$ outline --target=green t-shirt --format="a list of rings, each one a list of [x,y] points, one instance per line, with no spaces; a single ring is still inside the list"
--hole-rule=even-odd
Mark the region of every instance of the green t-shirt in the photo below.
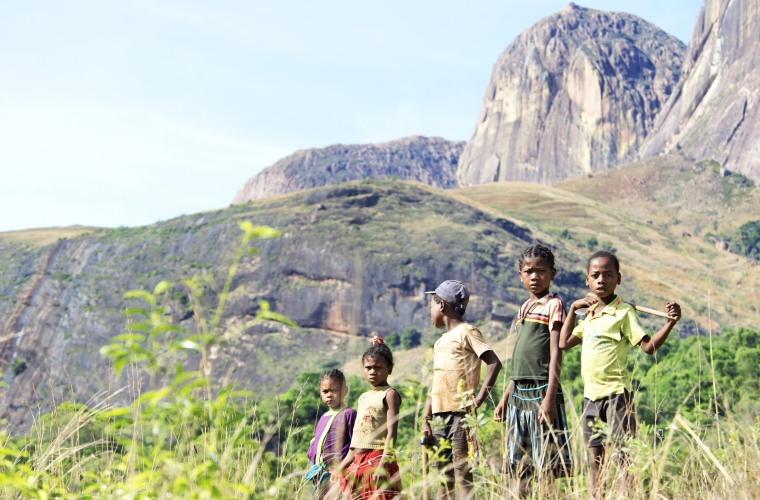
[[[633,307],[623,301],[618,297],[613,304],[608,305],[600,314],[594,314],[599,304],[590,307],[586,318],[577,325],[573,331],[573,335],[582,340],[581,372],[584,383],[584,398],[595,401],[611,395],[620,394],[627,390],[631,392],[632,388],[627,366],[628,349],[632,345],[638,345],[647,334],[644,329]]]
[[[554,295],[546,295],[527,308],[528,302],[524,303],[515,322],[516,339],[511,361],[510,380],[536,380],[547,381],[549,376],[551,328],[555,322],[563,323],[564,317],[564,311],[561,301]]]

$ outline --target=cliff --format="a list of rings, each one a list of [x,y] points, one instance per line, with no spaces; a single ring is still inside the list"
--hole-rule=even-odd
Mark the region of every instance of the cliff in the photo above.
[[[683,44],[654,25],[630,14],[600,12],[571,4],[560,12],[541,20],[511,43],[495,64],[489,81],[476,127],[460,158],[457,173],[458,183],[463,186],[498,181],[526,181],[550,184],[635,160],[640,146],[651,129],[656,115],[672,92],[679,78],[684,50]]]
[[[758,104],[760,97],[760,3],[756,0],[706,0],[694,27],[683,66],[681,78],[657,119],[655,133],[648,137],[642,149],[642,157],[650,157],[664,152],[679,151],[697,160],[715,160],[728,170],[740,172],[760,182],[760,114]]]
[[[236,204],[321,186],[370,178],[397,178],[407,180],[415,180],[435,187],[450,188],[455,186],[455,170],[465,142],[414,136],[384,143],[361,145],[335,145],[324,148],[299,151],[277,162],[246,182],[231,203]]]

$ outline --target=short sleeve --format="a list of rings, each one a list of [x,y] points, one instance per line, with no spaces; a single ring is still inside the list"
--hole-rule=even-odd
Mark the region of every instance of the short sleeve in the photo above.
[[[583,339],[583,335],[587,319],[585,319],[581,321],[573,328],[572,335],[580,339]]]
[[[643,327],[637,315],[632,308],[631,310],[627,311],[622,323],[621,328],[623,335],[630,341],[631,345],[638,345],[647,334]]]
[[[484,340],[480,331],[476,327],[471,327],[465,332],[464,339],[467,344],[466,347],[469,347],[479,358],[483,353],[493,349],[484,341]]]
[[[563,304],[559,298],[554,298],[550,300],[549,304],[549,323],[550,327],[556,322],[563,323],[565,318],[565,313]]]

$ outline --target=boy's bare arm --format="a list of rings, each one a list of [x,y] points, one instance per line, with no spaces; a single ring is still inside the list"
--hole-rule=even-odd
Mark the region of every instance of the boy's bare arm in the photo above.
[[[550,352],[549,375],[547,392],[541,405],[539,413],[539,420],[548,423],[553,422],[556,417],[556,398],[558,393],[562,356],[559,346],[560,333],[561,327],[559,322],[555,322],[550,333]]]
[[[639,345],[644,352],[652,356],[663,345],[676,323],[681,318],[681,309],[679,304],[667,302],[666,305],[667,314],[675,319],[668,320],[668,322],[652,337],[646,336],[640,341]]]
[[[480,391],[474,402],[475,409],[479,408],[489,395],[497,380],[498,375],[502,367],[502,364],[492,349],[484,352],[479,358],[487,364],[486,374]]]
[[[425,407],[423,415],[422,427],[423,431],[427,431],[428,435],[432,436],[432,429],[430,423],[432,419],[432,399],[430,395],[428,395],[426,400]]]
[[[504,420],[505,416],[505,412],[507,405],[508,398],[514,389],[514,381],[510,380],[507,388],[503,394],[498,404],[494,410],[494,417],[495,421],[500,422]]]
[[[576,311],[579,309],[586,308],[598,302],[598,297],[594,296],[590,296],[576,301],[571,305],[567,318],[562,326],[560,333],[558,345],[559,349],[566,350],[581,344],[582,340],[572,334],[576,321]]]

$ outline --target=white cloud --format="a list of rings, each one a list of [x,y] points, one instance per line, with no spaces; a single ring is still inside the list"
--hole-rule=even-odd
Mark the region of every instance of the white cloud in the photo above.
[[[179,215],[227,205],[244,180],[291,151],[257,143],[249,139],[192,123],[188,123],[145,109],[95,105],[49,95],[2,95],[0,101],[0,163],[0,231],[38,226],[79,224],[112,226],[144,224]]]

